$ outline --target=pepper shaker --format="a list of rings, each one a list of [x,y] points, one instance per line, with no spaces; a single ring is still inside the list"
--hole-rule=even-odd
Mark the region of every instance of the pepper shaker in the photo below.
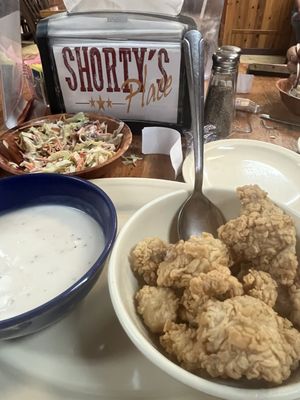
[[[212,73],[205,102],[204,117],[204,121],[205,125],[215,126],[214,135],[210,135],[210,139],[222,139],[227,137],[231,131],[231,125],[234,117],[237,71],[239,60],[239,53],[223,50],[221,51],[217,51],[213,56],[213,62]]]
[[[217,51],[218,52],[220,53],[225,52],[225,55],[229,53],[227,52],[230,52],[237,55],[236,62],[237,62],[236,71],[236,81],[237,83],[238,75],[238,70],[239,66],[240,58],[242,51],[242,50],[240,47],[232,45],[224,45],[220,47],[219,47]]]

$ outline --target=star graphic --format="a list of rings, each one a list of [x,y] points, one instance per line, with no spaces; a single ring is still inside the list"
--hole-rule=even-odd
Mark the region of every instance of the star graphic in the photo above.
[[[108,98],[106,102],[107,106],[107,108],[112,108],[112,104],[113,104],[110,98]]]
[[[98,106],[100,111],[101,110],[105,110],[104,105],[105,105],[105,101],[103,100],[102,100],[101,96],[99,96],[99,100],[97,100]]]
[[[95,100],[91,97],[90,101],[89,102],[92,108],[96,107],[95,106]]]

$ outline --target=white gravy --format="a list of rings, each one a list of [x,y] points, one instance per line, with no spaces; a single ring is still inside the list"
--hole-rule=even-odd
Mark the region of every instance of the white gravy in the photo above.
[[[20,314],[45,303],[71,286],[94,264],[104,247],[104,237],[101,229],[96,222],[87,214],[77,209],[65,206],[55,205],[44,205],[20,209],[0,216],[0,321]]]

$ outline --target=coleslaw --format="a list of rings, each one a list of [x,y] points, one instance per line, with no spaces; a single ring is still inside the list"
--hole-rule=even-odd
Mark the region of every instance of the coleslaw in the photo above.
[[[98,120],[90,120],[82,111],[69,118],[62,118],[54,122],[50,121],[38,126],[33,126],[19,133],[17,144],[23,155],[23,160],[19,165],[10,161],[10,163],[13,167],[22,169],[27,172],[48,172],[71,173],[97,166],[105,162],[115,155],[123,136],[122,131],[124,123],[120,122],[119,126],[112,133],[108,132],[107,124]]]

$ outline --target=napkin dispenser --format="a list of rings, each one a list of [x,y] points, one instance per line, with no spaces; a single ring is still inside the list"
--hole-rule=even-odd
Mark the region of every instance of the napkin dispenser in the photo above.
[[[165,125],[186,126],[188,99],[182,52],[182,39],[186,31],[196,27],[192,18],[182,16],[176,17],[168,17],[150,14],[115,12],[95,12],[93,13],[64,13],[40,21],[37,28],[37,42],[41,56],[48,99],[52,113],[84,111],[102,113],[127,121],[135,121]]]

